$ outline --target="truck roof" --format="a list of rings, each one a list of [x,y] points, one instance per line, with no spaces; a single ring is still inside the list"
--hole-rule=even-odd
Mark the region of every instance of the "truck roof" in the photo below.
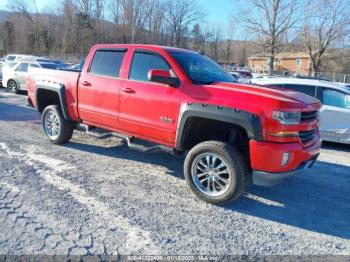
[[[128,47],[138,48],[142,49],[142,48],[156,51],[163,50],[169,51],[172,52],[178,52],[191,53],[196,54],[197,52],[185,49],[173,47],[156,45],[138,44],[96,44],[98,45],[94,45],[93,48],[130,48]]]

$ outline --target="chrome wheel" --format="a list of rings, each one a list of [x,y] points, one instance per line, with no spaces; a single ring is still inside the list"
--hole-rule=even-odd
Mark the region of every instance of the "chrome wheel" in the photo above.
[[[202,153],[195,158],[192,164],[191,171],[192,180],[199,191],[208,196],[214,197],[223,195],[228,190],[231,178],[230,171],[224,160],[214,153]]]
[[[54,139],[58,137],[60,130],[60,124],[59,117],[55,112],[51,111],[50,111],[45,115],[44,122],[44,128],[47,135],[52,139]]]

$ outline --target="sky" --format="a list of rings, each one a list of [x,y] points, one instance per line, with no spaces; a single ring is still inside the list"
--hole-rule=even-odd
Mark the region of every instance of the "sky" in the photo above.
[[[220,24],[223,26],[227,26],[228,23],[230,19],[231,9],[232,11],[233,4],[235,0],[197,0],[197,1],[199,5],[204,7],[206,12],[209,15],[205,18],[208,22],[209,23]],[[46,6],[47,8],[49,2],[56,3],[58,2],[55,0],[36,0],[38,7],[40,10],[45,9]],[[0,0],[0,9],[8,9],[8,8],[7,4],[8,0]]]
[[[207,17],[208,22],[213,23],[218,23],[223,25],[227,25],[230,20],[231,16],[231,11],[233,7],[234,0],[199,0],[198,2],[199,4],[204,6],[208,15],[208,19]]]

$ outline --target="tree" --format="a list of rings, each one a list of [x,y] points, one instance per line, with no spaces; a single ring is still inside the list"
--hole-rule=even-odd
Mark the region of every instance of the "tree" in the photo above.
[[[192,35],[193,41],[194,42],[193,49],[199,52],[200,52],[204,51],[205,37],[202,32],[199,24],[197,22],[193,27],[192,31]]]
[[[207,39],[209,47],[209,56],[213,59],[217,61],[219,57],[219,45],[222,40],[222,30],[220,26],[218,25],[212,25],[214,26],[210,26],[207,31]]]
[[[269,69],[274,70],[274,59],[277,49],[281,46],[282,42],[281,39],[284,33],[293,28],[300,19],[296,16],[296,10],[298,6],[298,0],[247,0],[248,4],[244,5],[249,7],[249,10],[240,10],[240,15],[236,16],[234,13],[232,18],[241,23],[243,27],[250,31],[251,33],[255,33],[260,42],[263,47],[269,50],[270,56]]]
[[[305,47],[310,57],[311,61],[313,74],[317,74],[320,70],[323,56],[328,49],[335,46],[338,40],[344,39],[349,33],[350,21],[349,14],[350,2],[347,0],[308,0],[305,9],[305,16],[302,34]]]
[[[3,41],[3,45],[5,53],[11,52],[13,50],[14,32],[14,25],[13,23],[9,21],[5,21],[1,31],[2,33]]]
[[[184,46],[184,38],[188,32],[189,28],[195,23],[199,21],[202,18],[203,14],[199,7],[194,0],[168,0],[166,4],[166,18],[169,28],[170,40],[170,44],[179,47]]]

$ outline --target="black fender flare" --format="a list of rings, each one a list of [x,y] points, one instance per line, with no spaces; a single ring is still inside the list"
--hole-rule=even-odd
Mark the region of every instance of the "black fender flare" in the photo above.
[[[214,105],[205,104],[197,103],[188,103],[181,106],[177,129],[176,138],[176,149],[180,151],[183,149],[184,129],[186,125],[187,120],[193,117],[197,117],[202,118],[215,120],[233,124],[242,128],[246,131],[249,139],[253,139],[259,141],[263,141],[262,132],[262,127],[260,118],[256,114],[248,112],[243,110],[232,108]]]
[[[52,81],[38,80],[35,85],[35,97],[38,111],[39,109],[39,103],[38,91],[41,90],[48,90],[54,92],[58,95],[63,116],[66,120],[72,120],[68,112],[67,105],[65,86],[62,84],[55,82]]]

